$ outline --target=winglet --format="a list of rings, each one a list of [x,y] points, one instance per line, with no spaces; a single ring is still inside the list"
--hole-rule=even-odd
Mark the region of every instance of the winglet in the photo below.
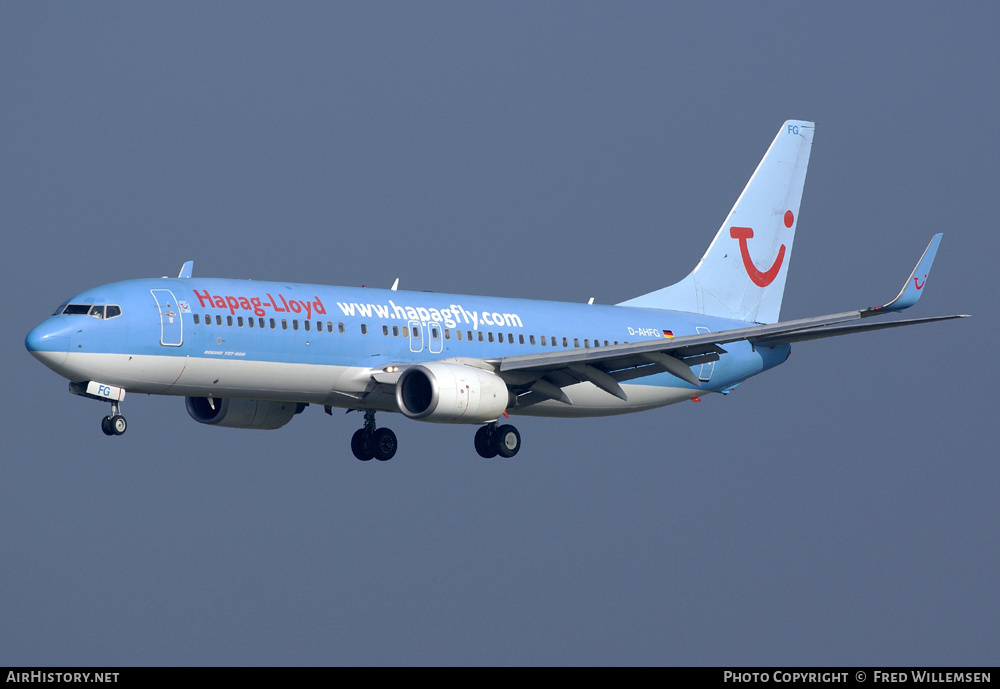
[[[189,278],[192,276],[193,266],[193,261],[187,261],[183,264],[177,278]]]
[[[916,304],[921,295],[942,237],[942,232],[933,236],[928,246],[897,297],[889,303],[879,307],[872,307],[859,312],[863,317],[904,310]]]

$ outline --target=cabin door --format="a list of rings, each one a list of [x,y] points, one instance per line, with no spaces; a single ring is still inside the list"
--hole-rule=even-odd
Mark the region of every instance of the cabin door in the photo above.
[[[443,349],[442,329],[440,324],[435,322],[428,323],[428,344],[429,352],[433,354],[441,353]]]
[[[420,321],[412,320],[408,322],[409,337],[410,351],[416,353],[423,351],[423,336]]]
[[[151,293],[157,305],[160,321],[160,344],[164,346],[180,346],[183,342],[183,327],[180,309],[171,291],[166,289],[153,289]]]
[[[709,381],[713,373],[716,362],[712,361],[700,365],[698,376],[699,380],[705,382]],[[710,332],[709,327],[699,326],[696,329],[698,333],[706,333]]]

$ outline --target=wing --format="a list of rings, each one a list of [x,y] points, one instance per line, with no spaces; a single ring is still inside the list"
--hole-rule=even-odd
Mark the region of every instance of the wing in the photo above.
[[[783,322],[662,339],[583,349],[572,349],[488,359],[451,358],[446,361],[493,372],[500,376],[512,392],[518,395],[518,408],[550,399],[572,404],[562,388],[582,382],[589,382],[613,396],[627,401],[627,396],[619,383],[637,378],[667,372],[698,389],[702,384],[690,367],[719,360],[727,344],[746,341],[755,346],[770,347],[796,342],[966,317],[957,315],[875,322],[860,322],[870,317],[900,311],[913,305],[919,300],[941,238],[940,233],[933,238],[897,297],[883,306]],[[388,406],[402,371],[415,364],[400,363],[373,369],[367,390],[360,398],[383,395]]]
[[[506,357],[497,362],[499,375],[514,387],[525,388],[540,399],[555,399],[570,403],[560,388],[586,380],[623,400],[628,398],[618,383],[640,377],[667,372],[699,388],[700,382],[690,367],[717,360],[726,351],[723,345],[745,340],[756,346],[772,347],[777,345],[856,333],[966,317],[962,315],[954,315],[876,323],[854,324],[848,322],[864,317],[862,310],[770,325],[678,337],[668,341],[651,341],[590,349]]]
[[[962,315],[954,315],[883,322],[855,323],[868,317],[900,311],[915,304],[921,295],[942,235],[937,233],[933,238],[897,297],[883,306],[796,320],[722,331],[581,350],[577,349],[506,357],[495,361],[498,373],[514,388],[527,391],[531,395],[519,398],[519,407],[551,398],[570,403],[560,388],[586,380],[616,397],[628,399],[619,382],[658,373],[667,372],[697,388],[701,384],[690,367],[717,360],[726,351],[724,345],[745,340],[756,346],[770,347],[796,342],[966,317]]]

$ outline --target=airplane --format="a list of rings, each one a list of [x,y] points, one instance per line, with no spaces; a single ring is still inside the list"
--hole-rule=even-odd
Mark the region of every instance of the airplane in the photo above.
[[[527,300],[398,290],[398,279],[389,290],[197,277],[189,260],[176,278],[135,279],[98,286],[70,298],[25,337],[32,356],[68,380],[70,392],[112,405],[101,426],[107,436],[122,435],[128,426],[120,408],[126,392],[183,396],[188,414],[199,423],[228,428],[271,429],[282,427],[310,404],[363,412],[364,422],[351,439],[352,452],[359,461],[392,459],[399,445],[393,430],[375,425],[376,412],[396,412],[418,421],[479,425],[473,444],[481,457],[514,457],[522,443],[508,416],[587,417],[636,412],[731,391],[747,379],[785,362],[795,342],[965,317],[956,315],[904,320],[871,320],[913,306],[921,296],[942,235],[935,234],[896,298],[881,306],[789,321],[778,320],[815,127],[811,121],[785,121],[696,268],[680,282],[614,305]]]

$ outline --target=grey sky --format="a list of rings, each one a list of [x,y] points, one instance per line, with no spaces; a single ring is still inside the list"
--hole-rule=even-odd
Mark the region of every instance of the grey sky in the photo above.
[[[995,258],[1000,248],[993,220],[998,175],[996,5],[987,3],[85,3],[0,3],[0,220],[5,294],[3,460],[0,464],[0,664],[997,664],[997,447]],[[473,427],[432,425],[384,415],[401,443],[392,463],[359,463],[348,450],[359,416],[311,408],[278,432],[238,431],[201,426],[188,417],[179,398],[128,397],[129,433],[108,439],[99,430],[103,406],[66,393],[66,383],[29,357],[22,338],[64,298],[106,281],[171,274],[194,258],[195,274],[371,286],[510,296],[614,303],[681,279],[697,262],[783,120],[815,119],[817,128],[782,314],[794,318],[869,306],[893,298],[934,231],[946,233],[925,297],[909,315],[973,313],[967,320],[795,345],[789,362],[728,395],[625,417],[579,421],[517,419],[524,447],[514,460],[481,460],[472,448]]]

